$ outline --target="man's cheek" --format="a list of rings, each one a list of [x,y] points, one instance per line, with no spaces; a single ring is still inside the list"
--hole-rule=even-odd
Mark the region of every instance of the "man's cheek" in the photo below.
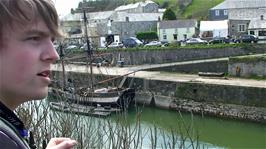
[[[26,81],[24,80],[30,77],[33,77],[28,75],[35,73],[33,72],[32,72],[31,68],[33,68],[33,64],[34,65],[31,60],[29,56],[30,55],[20,55],[22,56],[17,56],[15,60],[13,61],[15,62],[14,65],[15,69],[14,70],[15,79],[17,82],[18,83],[22,82],[20,81]]]

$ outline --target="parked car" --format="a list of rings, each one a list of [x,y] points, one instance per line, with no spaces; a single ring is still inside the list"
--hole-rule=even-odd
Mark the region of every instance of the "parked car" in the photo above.
[[[124,47],[123,43],[119,42],[112,42],[111,44],[106,47],[111,48],[120,48]]]
[[[75,45],[71,45],[67,46],[65,50],[73,50],[79,48]]]
[[[199,38],[191,38],[185,41],[187,45],[188,44],[205,44],[209,43],[205,40],[203,40]]]
[[[215,37],[209,41],[210,44],[214,44],[223,43],[230,43],[231,41],[231,39],[224,37]]]
[[[162,46],[162,43],[159,41],[152,41],[144,45],[144,47],[153,46]]]
[[[257,43],[258,41],[258,37],[254,35],[244,34],[246,35],[239,36],[241,37],[237,39],[236,38],[235,43],[243,43],[241,42],[248,43]]]
[[[55,50],[56,48],[56,51],[59,47],[59,45],[58,44],[54,44],[53,46]]]
[[[92,46],[91,47],[91,43],[88,44],[90,45],[88,50],[87,43],[86,43],[82,45],[82,47],[81,45],[79,49],[83,51],[92,50],[94,50]]]
[[[123,40],[122,41],[123,45],[126,47],[131,47],[142,46],[143,44],[143,42],[142,42],[138,39],[134,37],[130,37],[128,38],[127,38]]]

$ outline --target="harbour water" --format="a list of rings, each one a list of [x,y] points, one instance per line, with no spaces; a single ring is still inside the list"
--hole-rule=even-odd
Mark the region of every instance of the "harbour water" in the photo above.
[[[197,134],[199,137],[199,142],[205,144],[205,147],[210,148],[227,148],[234,149],[238,148],[245,149],[247,148],[252,149],[266,149],[266,126],[262,124],[247,122],[233,120],[229,120],[211,117],[198,115],[192,115],[188,113],[182,113],[181,115],[177,112],[146,107],[142,108],[141,119],[142,127],[149,127],[153,125],[163,129],[164,131],[169,132],[170,128],[179,128],[182,123],[193,127],[194,134]],[[136,110],[131,110],[128,114],[128,119],[131,119],[132,123],[136,115]]]
[[[199,148],[213,148],[244,149],[266,149],[266,126],[262,124],[256,123],[233,120],[224,119],[200,115],[193,115],[189,113],[179,113],[175,111],[164,110],[150,107],[131,107],[127,113],[120,115],[112,114],[111,117],[105,119],[103,118],[94,118],[87,116],[81,116],[82,121],[88,124],[89,121],[93,122],[97,121],[103,124],[105,121],[109,121],[115,125],[113,128],[119,129],[116,124],[118,119],[122,117],[126,120],[127,124],[132,126],[132,129],[136,125],[136,121],[139,121],[141,130],[142,142],[141,148],[151,148],[151,134],[156,134],[156,148],[169,148],[165,144],[170,142],[173,137],[173,134],[181,138],[185,138],[186,148],[196,148],[191,146],[191,142],[190,138],[197,139],[197,141]],[[98,129],[99,127],[97,123],[94,129]],[[63,112],[61,117],[66,116]],[[175,148],[178,148],[178,141],[177,144]],[[59,111],[52,111],[57,113]],[[91,134],[86,134],[89,136]]]

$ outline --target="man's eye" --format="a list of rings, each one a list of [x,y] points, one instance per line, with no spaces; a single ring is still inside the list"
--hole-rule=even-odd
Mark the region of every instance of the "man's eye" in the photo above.
[[[34,37],[28,37],[27,40],[31,40],[36,41],[40,40],[40,37],[36,36],[32,36]]]

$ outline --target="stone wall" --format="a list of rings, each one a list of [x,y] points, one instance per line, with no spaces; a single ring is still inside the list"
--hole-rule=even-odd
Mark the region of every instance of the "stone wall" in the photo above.
[[[149,92],[153,95],[159,95],[163,96],[174,97],[177,99],[188,99],[200,102],[214,102],[228,104],[235,104],[240,105],[251,106],[266,107],[266,88],[246,87],[226,85],[203,84],[199,82],[178,82],[166,81],[147,79],[138,78],[134,78],[132,85],[132,87],[139,91]],[[86,87],[90,87],[90,80],[87,73],[78,73],[72,72],[67,74],[68,78],[70,78],[73,82],[75,87],[79,87],[81,86]],[[111,82],[110,80],[108,84],[101,84],[101,86],[117,86],[122,78],[119,78]],[[53,72],[51,76],[56,80],[61,80],[62,72]],[[113,77],[115,76],[102,76],[98,75],[93,78],[102,80]],[[132,78],[128,78],[126,82],[125,81],[125,86],[128,86]]]
[[[146,49],[140,50],[126,50],[128,51],[120,50],[112,51],[112,57],[114,62],[118,61],[119,54],[125,61],[125,65],[131,65],[152,64],[157,64],[184,61],[201,59],[218,58],[224,57],[235,56],[244,55],[254,53],[252,54],[259,53],[265,53],[265,48],[262,46],[254,45],[256,46],[241,48],[242,47],[221,48],[211,49],[213,48],[199,49],[200,48],[194,49],[183,48],[173,49],[163,49],[151,50],[153,49],[145,50]]]
[[[203,84],[195,82],[193,83],[179,83],[177,87],[176,93],[176,97],[177,97],[185,99],[190,99],[195,101],[206,102],[212,102],[228,104],[233,104],[249,106],[266,107],[266,88],[246,87],[237,86],[225,85]]]
[[[145,105],[154,106],[160,108],[182,111],[191,112],[195,114],[208,115],[212,115],[218,117],[230,118],[235,119],[266,123],[266,88],[247,87],[224,85],[205,84],[198,82],[176,82],[156,80],[137,78],[133,79],[132,87],[136,89],[136,93],[135,100],[138,104]],[[73,73],[73,72],[66,75],[73,80],[75,87],[89,87],[90,81],[88,78],[88,74],[84,73]],[[107,84],[102,84],[103,87],[114,86],[121,81],[121,77]],[[58,77],[62,76],[61,72],[52,72],[52,77]],[[106,79],[115,76],[95,76],[95,78],[100,79]],[[127,87],[130,83],[132,78],[128,78],[125,83]]]
[[[228,69],[229,75],[233,76],[242,77],[250,77],[255,76],[262,77],[266,77],[266,60],[264,61],[260,60],[262,61],[239,61],[237,62],[233,61],[229,61],[229,64]]]
[[[158,64],[176,62],[186,61],[193,60],[199,60],[203,59],[220,58],[225,57],[238,56],[252,54],[265,53],[266,44],[254,44],[252,45],[246,45],[242,47],[219,48],[214,48],[216,49],[211,48],[199,49],[200,48],[194,49],[184,48],[178,47],[180,48],[158,49],[144,49],[138,48],[140,49],[124,50],[114,50],[110,49],[106,50],[103,50],[93,51],[97,54],[104,55],[103,57],[107,60],[111,62],[115,65],[119,58],[120,57],[125,60],[124,61],[124,65],[131,65],[154,64]],[[86,62],[86,58],[82,59],[75,59],[75,62]]]
[[[158,71],[175,72],[190,73],[207,72],[222,72],[227,73],[228,71],[228,61],[224,60],[219,60],[221,61],[209,62],[203,62],[199,63],[185,64],[173,66],[158,68],[153,69],[149,69],[149,71]]]
[[[250,20],[229,20],[229,24],[230,26],[229,31],[229,35],[234,39],[238,39],[241,35],[249,33],[248,32],[248,30],[247,30]],[[240,32],[239,30],[239,26],[240,24],[243,25],[245,25],[245,30],[244,32]]]

